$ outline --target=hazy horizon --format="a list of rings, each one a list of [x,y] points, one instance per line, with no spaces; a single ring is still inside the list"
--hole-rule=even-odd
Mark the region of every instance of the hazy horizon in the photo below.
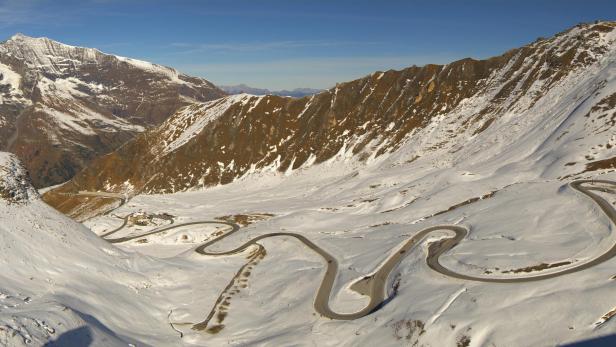
[[[602,19],[604,14],[616,9],[616,3],[602,0],[588,1],[584,7],[573,1],[520,1],[513,3],[501,1],[478,1],[471,4],[452,1],[441,1],[426,3],[402,1],[379,3],[346,0],[333,3],[318,1],[267,1],[257,4],[247,1],[185,1],[173,2],[134,0],[127,1],[105,0],[71,1],[23,0],[0,1],[1,35],[7,38],[18,32],[35,37],[44,36],[67,44],[98,48],[102,51],[170,66],[188,74],[203,77],[218,85],[245,85],[273,90],[304,88],[324,89],[341,82],[358,78],[378,70],[399,69],[413,65],[441,64],[467,57],[486,58],[533,41],[538,37],[553,35],[578,23]]]

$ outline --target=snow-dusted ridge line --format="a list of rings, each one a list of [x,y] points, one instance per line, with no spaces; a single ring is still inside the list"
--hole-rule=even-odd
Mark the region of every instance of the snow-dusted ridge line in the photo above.
[[[233,104],[233,98],[226,97],[225,102],[187,107],[154,132],[157,143],[146,146],[147,150],[135,149],[159,163],[168,180],[149,180],[157,174],[149,172],[132,176],[107,173],[111,185],[130,180],[144,194],[167,193],[201,189],[229,183],[246,177],[274,171],[289,175],[297,168],[312,166],[311,155],[317,155],[318,163],[328,163],[360,158],[362,164],[372,164],[376,157],[397,156],[399,151],[413,150],[415,156],[434,161],[438,168],[454,166],[463,161],[476,162],[490,155],[496,162],[507,148],[531,144],[528,155],[542,150],[539,131],[551,131],[555,140],[560,129],[553,122],[563,120],[559,103],[575,96],[572,92],[578,92],[594,101],[590,90],[577,89],[589,80],[603,76],[605,61],[616,59],[611,48],[615,46],[616,32],[603,33],[584,27],[514,50],[512,54],[493,58],[505,59],[506,63],[493,65],[485,74],[471,73],[472,77],[456,76],[457,71],[470,68],[482,70],[480,61],[463,60],[420,74],[426,74],[425,83],[410,69],[374,74],[374,79],[351,81],[301,101],[282,101],[276,98],[256,99],[248,96],[249,108],[244,101]],[[364,106],[347,110],[341,97],[353,96],[353,105],[362,103],[360,97],[373,98],[360,92],[371,85],[381,92],[374,98],[375,112],[366,113],[366,120],[354,125],[353,114],[360,115]],[[588,62],[570,65],[562,71],[541,62],[547,59],[558,59],[565,48],[580,56],[590,53]],[[420,105],[422,95],[433,97],[443,105],[434,109]],[[408,93],[411,78],[421,81],[417,86],[419,94]],[[100,171],[96,168],[82,177],[90,182]],[[270,123],[267,118],[281,108],[283,112]],[[583,44],[578,44],[577,35],[589,34]],[[278,129],[275,122],[283,122],[294,125]],[[328,119],[328,126],[317,124],[316,119]],[[404,86],[394,90],[400,95],[392,95],[392,84]],[[310,143],[310,139],[320,137],[324,139],[318,143]],[[443,72],[457,77],[450,81],[445,78]],[[341,94],[347,84],[355,87]],[[208,124],[216,127],[221,132],[212,132]],[[254,154],[249,146],[261,146]],[[246,142],[235,140],[239,133]],[[311,106],[315,99],[319,108]],[[380,109],[388,99],[387,108]],[[472,93],[457,93],[469,89]],[[303,119],[306,113],[313,115]]]
[[[188,143],[191,139],[200,134],[207,125],[221,116],[231,107],[238,104],[244,106],[254,98],[258,100],[262,97],[245,94],[238,94],[215,100],[186,106],[162,124],[163,134],[164,139],[160,152],[163,156],[173,152]],[[160,149],[153,149],[158,151]]]
[[[17,45],[27,48],[27,53],[31,54],[30,59],[25,59],[28,61],[34,59],[30,63],[38,67],[55,69],[57,63],[55,59],[61,56],[47,54],[47,51],[69,51],[67,52],[83,51],[82,56],[88,60],[96,61],[97,56],[107,56],[114,57],[120,61],[130,64],[137,68],[161,74],[178,83],[184,82],[179,79],[180,74],[176,69],[169,67],[136,59],[116,55],[104,52],[99,49],[65,44],[51,39],[47,37],[32,37],[19,33],[14,35],[3,43]],[[73,64],[78,63],[78,61],[67,60],[62,64]],[[24,56],[23,58],[29,58]]]

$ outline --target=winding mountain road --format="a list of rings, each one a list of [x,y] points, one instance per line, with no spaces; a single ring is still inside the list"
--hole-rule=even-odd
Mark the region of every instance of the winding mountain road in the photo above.
[[[387,289],[388,279],[391,273],[400,262],[419,244],[429,235],[436,231],[450,231],[454,234],[430,244],[426,261],[428,266],[433,270],[445,276],[461,280],[494,283],[513,283],[539,281],[578,272],[600,264],[616,256],[616,243],[604,253],[586,262],[562,269],[541,274],[510,277],[474,276],[456,272],[442,265],[439,260],[441,256],[455,247],[466,237],[469,231],[466,227],[455,225],[439,225],[426,228],[417,233],[401,244],[398,250],[382,263],[375,272],[358,280],[353,286],[362,286],[362,294],[369,296],[370,301],[364,308],[356,312],[348,313],[341,313],[333,311],[329,306],[329,302],[338,271],[338,263],[335,257],[303,235],[285,232],[270,233],[258,236],[250,240],[238,247],[224,252],[208,252],[207,248],[239,231],[241,227],[235,223],[220,221],[200,221],[166,226],[140,235],[116,238],[112,239],[108,237],[123,228],[128,220],[126,216],[123,225],[102,236],[110,243],[121,243],[170,230],[188,226],[213,224],[230,226],[229,231],[211,240],[196,247],[195,252],[207,256],[222,256],[240,253],[264,239],[276,237],[291,237],[299,241],[323,258],[326,264],[325,273],[316,294],[314,305],[316,311],[323,316],[338,320],[354,320],[365,316],[377,310],[390,299]],[[616,212],[611,204],[593,191],[616,192],[616,190],[604,187],[585,186],[588,184],[601,184],[611,186],[616,189],[616,182],[605,180],[577,180],[568,184],[571,188],[593,200],[607,217],[616,225]]]

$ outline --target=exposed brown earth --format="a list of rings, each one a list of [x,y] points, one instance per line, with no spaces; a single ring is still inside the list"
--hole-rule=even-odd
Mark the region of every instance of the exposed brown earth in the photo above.
[[[0,153],[0,203],[23,205],[27,203],[32,199],[38,199],[39,197],[38,193],[32,187],[28,173],[19,161],[14,155],[6,153]]]
[[[260,221],[267,220],[275,215],[268,213],[251,213],[249,214],[240,214],[217,217],[215,219],[229,222],[237,224],[241,226],[246,226]]]
[[[78,221],[82,222],[88,219],[104,213],[106,211],[110,211],[118,206],[118,201],[114,198],[99,196],[84,196],[80,195],[70,196],[66,196],[58,195],[58,205],[53,206],[60,211],[69,211],[68,216]]]
[[[597,128],[595,133],[599,133],[607,131],[613,127],[616,123],[616,113],[614,110],[616,107],[616,93],[602,99],[600,102],[593,106],[589,112],[583,117],[587,118],[591,118],[591,114],[597,114],[596,120],[603,120],[602,125]],[[595,122],[595,119],[591,119],[591,122]]]
[[[510,273],[528,273],[537,271],[541,271],[558,267],[569,265],[573,262],[570,261],[561,261],[563,262],[552,263],[550,264],[546,263],[542,263],[538,265],[530,266],[522,268],[515,269],[502,271],[501,272],[505,274]]]
[[[474,197],[466,200],[457,204],[450,206],[448,209],[440,211],[426,218],[428,218],[440,215],[445,213],[450,212],[464,206],[471,204],[475,202],[493,197],[497,192],[498,191],[492,191],[492,192],[484,194],[484,195],[478,197]]]
[[[257,249],[249,254],[247,263],[241,267],[217,299],[214,306],[204,321],[193,325],[192,330],[205,331],[211,334],[215,334],[221,331],[225,326],[223,322],[228,313],[229,308],[231,304],[231,299],[243,289],[247,287],[247,282],[253,268],[259,264],[261,260],[263,260],[267,253],[264,247],[260,245],[258,245]],[[214,317],[215,319],[215,323],[211,324]]]
[[[604,324],[610,320],[615,316],[616,316],[616,307],[601,317],[599,321],[594,324],[597,326],[599,326]]]
[[[127,226],[159,226],[163,224],[174,224],[174,216],[167,213],[156,213],[136,212],[138,213],[133,213],[127,216]]]
[[[596,161],[586,164],[586,170],[583,172],[591,171],[595,171],[605,169],[615,169],[616,167],[616,157],[612,157],[612,158],[605,159]]]
[[[394,335],[397,340],[407,340],[410,346],[417,346],[419,338],[426,332],[425,327],[425,322],[418,320],[406,320],[402,319],[392,324],[392,327],[394,331]]]
[[[466,335],[461,335],[463,336],[458,337],[456,342],[456,346],[459,347],[466,347],[470,346],[471,340],[471,338],[470,337]]]

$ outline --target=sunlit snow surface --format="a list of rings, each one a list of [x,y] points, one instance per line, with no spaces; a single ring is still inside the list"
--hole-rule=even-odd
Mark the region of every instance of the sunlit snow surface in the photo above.
[[[276,215],[272,219],[254,224],[215,246],[216,251],[232,249],[258,235],[278,231],[291,231],[305,235],[339,259],[341,271],[331,305],[338,312],[352,312],[361,309],[368,299],[348,289],[351,282],[373,271],[405,239],[427,226],[458,223],[472,228],[469,238],[442,259],[443,264],[459,272],[486,276],[485,271],[498,272],[558,261],[583,261],[598,255],[616,242],[608,220],[588,198],[567,187],[566,182],[552,179],[520,179],[514,168],[507,174],[451,169],[434,172],[419,163],[410,167],[353,171],[350,167],[317,167],[287,178],[272,176],[246,180],[207,191],[160,196],[138,196],[113,214],[120,216],[136,211],[165,212],[178,216],[176,223],[211,219],[230,214],[269,213]],[[425,245],[410,254],[389,279],[400,278],[399,294],[379,311],[357,321],[333,321],[316,315],[311,305],[324,267],[320,258],[295,240],[282,238],[263,241],[268,253],[249,278],[247,287],[233,298],[222,330],[214,335],[175,326],[185,334],[183,342],[197,344],[332,345],[398,345],[409,336],[423,343],[453,345],[466,335],[477,346],[494,342],[498,345],[549,345],[614,331],[613,321],[596,330],[595,323],[616,305],[612,276],[616,275],[613,261],[582,272],[542,282],[519,284],[488,284],[452,280],[434,272],[425,265]],[[215,300],[245,260],[243,256],[205,257],[187,251],[214,232],[213,228],[190,227],[146,238],[148,243],[132,241],[120,246],[124,250],[165,257],[165,261],[182,262],[208,280],[202,282],[192,279],[168,287],[173,312],[172,319],[177,322],[201,322],[212,308]],[[431,218],[426,217],[489,191],[498,191],[494,196]],[[109,216],[86,223],[99,233],[121,223],[117,218]],[[422,321],[425,325],[421,336],[408,330],[407,321]],[[146,231],[127,228],[119,236]],[[187,289],[185,293],[170,287],[181,286]],[[196,243],[185,242],[181,235]]]
[[[224,257],[200,256],[191,250],[222,229],[195,226],[137,239],[114,247],[36,200],[25,206],[0,205],[0,344],[18,345],[29,339],[35,345],[73,335],[93,340],[95,345],[214,346],[227,345],[304,346],[391,346],[408,345],[453,346],[470,340],[470,346],[548,346],[616,333],[616,321],[601,318],[616,307],[616,259],[577,273],[543,281],[517,284],[490,284],[451,279],[430,270],[425,263],[427,242],[413,250],[391,274],[389,288],[398,287],[397,295],[378,311],[355,321],[337,321],[318,316],[312,304],[325,267],[321,258],[293,239],[280,238],[263,240],[267,253],[230,302],[217,332],[196,331],[191,327],[205,319],[250,252]],[[438,150],[424,150],[448,138],[461,120],[482,109],[483,98],[471,97],[409,138],[406,144],[394,153],[359,163],[345,156],[288,173],[255,172],[228,185],[198,191],[165,195],[138,195],[114,212],[84,223],[98,235],[120,226],[122,217],[137,212],[174,215],[176,224],[239,214],[273,214],[271,218],[256,222],[214,246],[212,250],[229,250],[260,234],[287,231],[304,235],[339,259],[340,271],[330,303],[335,312],[353,312],[361,309],[368,299],[349,289],[353,281],[373,271],[407,238],[430,225],[457,224],[470,228],[469,237],[440,259],[444,265],[457,272],[482,276],[506,276],[506,271],[566,261],[577,263],[596,257],[616,242],[612,224],[591,200],[566,185],[576,177],[592,177],[616,180],[616,174],[607,170],[581,174],[590,155],[596,161],[616,156],[614,128],[603,131],[599,113],[590,109],[616,90],[613,51],[595,65],[564,78],[531,107],[530,95],[516,102],[520,109],[510,109],[479,135],[462,133]],[[179,134],[169,146],[180,146],[208,122],[187,117],[195,132]],[[117,233],[117,237],[139,234],[157,227],[132,225]],[[602,197],[616,204],[616,195],[601,193]],[[441,213],[468,200],[475,202]]]
[[[191,330],[192,324],[203,321],[227,284],[246,261],[247,254],[222,257],[203,257],[190,250],[217,230],[213,227],[180,229],[123,244],[118,249],[36,201],[27,206],[1,206],[1,232],[0,328],[0,341],[18,345],[19,341],[31,340],[39,343],[85,326],[98,346],[122,345],[136,341],[152,345],[376,345],[396,345],[408,341],[451,346],[466,335],[474,344],[520,345],[550,345],[615,331],[612,320],[597,329],[595,323],[616,305],[614,260],[589,270],[551,280],[524,284],[486,284],[453,280],[431,271],[425,264],[425,245],[410,254],[389,278],[400,278],[398,295],[379,311],[356,321],[334,321],[318,316],[311,305],[323,271],[322,259],[294,240],[281,238],[263,241],[268,255],[254,268],[245,288],[233,297],[222,330],[215,334]],[[174,214],[176,223],[212,219],[230,214],[271,213],[275,217],[251,225],[217,245],[214,250],[229,250],[257,235],[277,231],[300,232],[337,257],[341,268],[331,305],[337,312],[359,311],[367,299],[348,289],[351,281],[373,271],[402,241],[426,226],[457,223],[471,227],[470,237],[442,259],[445,265],[460,272],[480,275],[497,268],[505,270],[565,260],[582,261],[600,253],[615,241],[608,221],[590,200],[566,186],[566,181],[541,176],[541,168],[528,161],[510,164],[506,173],[481,165],[435,170],[422,159],[406,165],[391,166],[400,159],[393,157],[366,167],[349,162],[317,166],[288,176],[271,174],[250,177],[232,184],[203,191],[160,196],[138,196],[111,214],[85,223],[99,234],[121,225],[120,217],[139,211]],[[425,218],[466,200],[497,190],[494,196],[431,218]],[[134,226],[121,230],[117,236],[143,232],[152,228]],[[422,321],[424,333],[419,334],[415,321]]]

